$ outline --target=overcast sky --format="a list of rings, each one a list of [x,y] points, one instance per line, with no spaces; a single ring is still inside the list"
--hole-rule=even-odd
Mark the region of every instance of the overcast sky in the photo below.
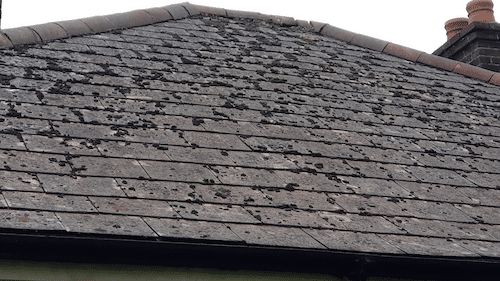
[[[323,22],[358,33],[363,34],[431,53],[443,44],[446,40],[446,33],[443,24],[449,19],[459,17],[467,17],[466,5],[470,0],[418,0],[414,1],[404,0],[308,0],[304,1],[282,0],[191,0],[190,3],[237,10],[252,11],[268,14],[288,16],[303,20]],[[103,15],[146,8],[159,7],[182,2],[183,0],[88,0],[83,1],[65,0],[3,0],[1,25],[3,29],[37,24],[62,20],[66,20],[98,15]],[[500,0],[495,0],[496,5]]]

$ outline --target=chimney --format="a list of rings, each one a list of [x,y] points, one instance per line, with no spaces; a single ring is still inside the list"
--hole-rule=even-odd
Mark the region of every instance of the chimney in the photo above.
[[[468,18],[453,18],[455,19],[448,20],[445,24],[445,28],[447,32],[448,41],[449,40],[459,33],[466,27],[468,26]]]
[[[493,9],[493,1],[489,0],[475,0],[469,2],[466,7],[468,14],[468,18],[456,18],[449,20],[445,23],[445,27],[447,36],[447,42],[437,49],[433,54],[488,69],[500,73],[500,24],[495,21]]]

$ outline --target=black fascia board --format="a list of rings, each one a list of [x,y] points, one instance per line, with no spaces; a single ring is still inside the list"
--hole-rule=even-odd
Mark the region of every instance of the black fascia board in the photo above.
[[[385,255],[324,250],[297,249],[236,244],[228,244],[224,242],[209,244],[200,241],[164,240],[139,239],[132,237],[65,236],[57,234],[0,233],[0,259],[31,261],[84,263],[97,264],[122,264],[229,270],[244,270],[325,274],[341,278],[346,277],[352,281],[364,281],[371,277],[378,277],[402,279],[446,281],[467,280],[497,280],[500,273],[500,259],[425,257],[417,256]]]

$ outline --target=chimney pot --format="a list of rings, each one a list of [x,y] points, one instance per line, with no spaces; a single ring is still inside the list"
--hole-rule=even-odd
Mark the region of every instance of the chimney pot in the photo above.
[[[473,22],[495,22],[493,7],[494,5],[492,0],[475,0],[469,2],[466,7],[467,11],[468,11],[469,15],[468,23],[470,24]]]
[[[465,28],[468,26],[468,19],[466,18],[455,18],[448,20],[445,24],[445,28],[447,32],[448,41],[449,40],[453,38],[453,37],[459,33]]]

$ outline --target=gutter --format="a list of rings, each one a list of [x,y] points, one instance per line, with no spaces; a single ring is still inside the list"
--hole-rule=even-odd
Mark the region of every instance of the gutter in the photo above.
[[[116,265],[139,266],[153,266],[165,268],[187,268],[204,270],[241,271],[253,272],[258,275],[269,271],[278,276],[290,274],[335,278],[352,281],[383,280],[433,280],[437,281],[478,280],[497,280],[500,272],[500,260],[494,259],[447,258],[433,256],[382,255],[376,254],[276,247],[268,247],[240,244],[231,245],[222,241],[209,244],[194,240],[167,240],[143,239],[139,237],[73,236],[36,232],[38,233],[0,233],[0,244],[3,249],[0,253],[0,280],[2,272],[7,272],[2,267],[1,259],[20,262],[47,262],[89,264],[96,266]]]

